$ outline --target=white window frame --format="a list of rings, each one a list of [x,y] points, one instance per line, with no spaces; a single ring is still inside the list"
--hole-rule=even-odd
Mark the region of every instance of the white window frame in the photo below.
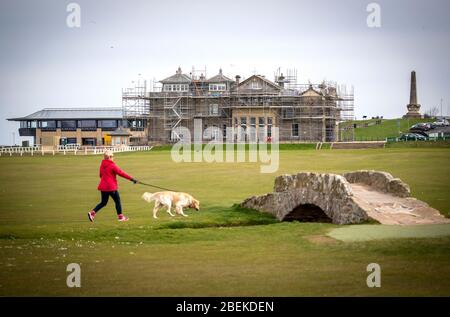
[[[187,92],[189,89],[189,85],[187,84],[165,84],[164,87],[164,91],[169,92]]]
[[[226,91],[227,87],[226,83],[212,83],[214,84],[209,84],[209,91]]]

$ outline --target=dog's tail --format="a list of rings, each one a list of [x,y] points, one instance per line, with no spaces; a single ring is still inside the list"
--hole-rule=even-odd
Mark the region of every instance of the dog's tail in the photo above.
[[[150,202],[154,200],[154,194],[149,192],[145,192],[142,196],[142,200],[143,199],[148,202]]]

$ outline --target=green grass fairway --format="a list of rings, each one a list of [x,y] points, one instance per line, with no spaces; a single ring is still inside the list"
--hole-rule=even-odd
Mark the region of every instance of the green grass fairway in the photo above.
[[[329,237],[343,241],[367,241],[381,239],[412,238],[442,237],[446,236],[450,236],[450,224],[437,224],[435,225],[423,225],[401,226],[379,225],[358,225],[348,226],[331,230],[328,234]]]
[[[152,207],[141,199],[142,193],[153,189],[121,180],[119,184],[125,213],[131,220],[127,223],[117,222],[112,201],[97,215],[95,224],[88,223],[87,212],[100,200],[97,192],[99,156],[0,157],[0,296],[37,295],[77,296],[82,295],[161,296],[299,296],[308,295],[327,296],[392,295],[411,296],[450,295],[450,235],[432,237],[412,234],[400,239],[383,239],[344,242],[327,236],[331,230],[343,228],[344,235],[371,234],[383,226],[369,225],[340,226],[322,223],[279,223],[268,215],[234,206],[248,196],[271,192],[276,175],[304,171],[341,173],[359,169],[385,170],[411,184],[412,194],[450,217],[450,148],[391,148],[387,149],[318,151],[312,150],[285,150],[280,152],[280,168],[276,174],[260,174],[260,163],[173,163],[168,150],[117,154],[116,161],[121,168],[142,181],[190,193],[201,201],[201,212],[187,210],[188,218],[172,217],[160,211],[160,220],[151,218]],[[382,272],[382,287],[373,289],[366,286],[367,265],[374,262],[380,264]],[[66,267],[70,263],[79,263],[81,267],[81,288],[68,288]],[[440,233],[443,228],[436,226],[429,229]]]

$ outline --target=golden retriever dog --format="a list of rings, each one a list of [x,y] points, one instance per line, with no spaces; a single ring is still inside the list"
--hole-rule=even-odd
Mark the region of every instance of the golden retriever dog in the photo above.
[[[155,201],[155,205],[153,209],[153,218],[157,219],[157,213],[162,207],[167,207],[167,212],[172,216],[176,216],[171,212],[171,208],[174,206],[177,214],[187,217],[188,215],[184,214],[183,208],[193,208],[198,211],[200,208],[200,202],[192,197],[192,196],[186,193],[180,192],[165,191],[161,192],[157,192],[153,193],[145,192],[142,196],[143,199],[148,202]]]

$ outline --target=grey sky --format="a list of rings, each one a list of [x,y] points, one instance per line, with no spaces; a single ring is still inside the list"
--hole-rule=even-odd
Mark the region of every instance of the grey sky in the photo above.
[[[419,102],[422,106],[422,112],[440,103],[440,99],[444,97],[444,114],[448,114],[450,99],[450,1],[442,0],[423,1],[409,0],[375,1],[381,5],[382,28],[368,28],[366,6],[373,1],[352,0],[326,1],[196,1],[124,1],[72,1],[50,0],[34,1],[0,0],[0,144],[12,144],[12,132],[17,131],[18,124],[5,121],[7,117],[27,115],[44,107],[121,106],[121,88],[126,86],[140,74],[147,79],[161,79],[173,74],[179,65],[188,74],[192,67],[203,68],[206,64],[208,76],[216,75],[220,66],[226,75],[233,77],[237,74],[247,78],[255,70],[271,79],[276,68],[297,68],[300,82],[318,82],[325,79],[355,86],[356,117],[381,115],[392,118],[404,115],[409,96],[409,78],[411,69],[417,72]],[[71,1],[81,5],[81,28],[70,29],[66,25],[66,7]]]

